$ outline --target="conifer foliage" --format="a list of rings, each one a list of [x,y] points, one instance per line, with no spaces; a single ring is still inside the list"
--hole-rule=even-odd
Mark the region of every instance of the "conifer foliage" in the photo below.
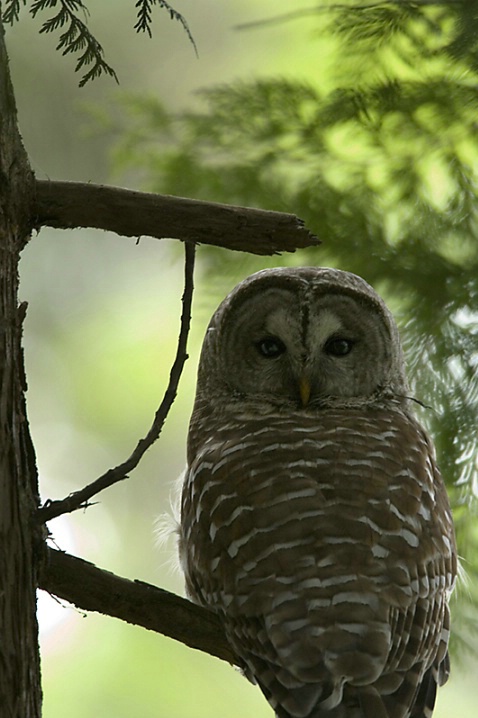
[[[87,22],[89,11],[83,0],[33,0],[28,4],[30,13],[34,17],[44,12],[49,16],[41,24],[40,33],[60,33],[56,48],[64,55],[74,53],[77,57],[75,71],[84,73],[79,83],[80,87],[104,74],[108,75],[118,81],[115,70],[106,61],[103,48],[89,29]],[[164,0],[138,0],[135,4],[137,11],[137,21],[133,28],[138,32],[143,32],[152,37],[152,12],[154,4],[167,11],[171,19],[179,21],[196,50],[195,43],[185,18]],[[6,0],[2,17],[3,23],[12,24],[19,19],[22,6],[27,5],[27,0]]]
[[[281,78],[243,82],[204,90],[202,110],[172,116],[154,100],[132,98],[126,103],[130,118],[116,153],[118,164],[141,169],[150,190],[296,212],[325,243],[300,258],[301,263],[332,264],[364,276],[387,298],[402,324],[413,383],[413,396],[424,405],[419,409],[438,446],[440,463],[452,498],[464,571],[469,578],[466,590],[458,589],[454,636],[468,637],[472,602],[476,599],[478,580],[478,526],[476,516],[478,485],[478,226],[477,222],[478,2],[434,2],[416,0],[412,2],[320,3],[264,22],[289,22],[293,16],[308,14],[314,33],[304,39],[317,47],[317,65],[309,83]],[[335,71],[326,77],[321,74],[321,39],[336,43]],[[213,270],[232,271],[230,257],[211,249],[209,256]],[[258,265],[241,264],[242,274]]]

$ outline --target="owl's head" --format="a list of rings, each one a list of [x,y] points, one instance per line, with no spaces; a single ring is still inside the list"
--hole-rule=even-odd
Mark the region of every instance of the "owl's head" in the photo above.
[[[403,357],[397,328],[392,316],[383,301],[363,279],[351,273],[327,268],[305,267],[263,270],[245,279],[222,302],[211,319],[202,348],[198,378],[198,399],[215,402],[225,397],[267,406],[308,408],[366,403],[389,399],[400,400],[407,392]]]

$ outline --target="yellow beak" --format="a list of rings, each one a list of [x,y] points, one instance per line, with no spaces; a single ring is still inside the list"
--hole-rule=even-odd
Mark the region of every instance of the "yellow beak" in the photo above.
[[[309,379],[303,374],[299,379],[299,389],[302,405],[304,407],[306,407],[309,401],[311,392],[311,387]]]

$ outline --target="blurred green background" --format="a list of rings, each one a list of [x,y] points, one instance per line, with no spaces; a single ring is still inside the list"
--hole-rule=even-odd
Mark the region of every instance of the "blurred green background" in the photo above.
[[[437,93],[410,109],[417,74],[405,60],[410,47],[399,33],[395,53],[364,26],[361,61],[327,24],[331,18],[311,14],[241,32],[235,25],[291,11],[291,3],[280,0],[178,1],[171,4],[186,17],[199,50],[198,58],[180,25],[156,10],[153,39],[135,35],[133,0],[89,0],[90,27],[102,45],[122,84],[104,77],[78,90],[73,61],[54,52],[55,38],[37,34],[42,17],[32,20],[25,12],[21,22],[6,32],[22,134],[37,177],[122,184],[131,187],[288,210],[299,214],[330,243],[318,251],[265,260],[200,248],[190,353],[178,397],[160,439],[130,479],[102,493],[96,506],[50,523],[56,545],[112,571],[182,593],[182,580],[175,566],[173,540],[158,546],[155,527],[161,514],[169,512],[176,481],[184,466],[187,425],[193,399],[198,351],[207,321],[220,299],[249,271],[284,262],[336,264],[376,281],[405,325],[413,311],[420,251],[424,275],[434,262],[443,275],[442,293],[465,289],[476,258],[473,211],[465,204],[463,187],[450,170],[461,153],[467,157],[465,179],[473,178],[476,149],[469,132],[477,116],[473,97],[446,121],[437,111]],[[125,459],[149,426],[166,385],[176,346],[182,288],[182,253],[178,242],[143,238],[140,242],[96,231],[56,231],[45,229],[26,247],[21,264],[21,298],[29,303],[24,340],[29,384],[28,412],[37,453],[43,499],[63,497]],[[194,718],[202,716],[271,716],[262,694],[228,665],[162,637],[102,616],[83,614],[40,593],[45,718],[88,718],[100,714],[105,718]],[[401,115],[391,94],[369,98],[370,114],[379,113],[373,101],[390,106],[386,141],[379,135],[386,121],[378,120],[374,128],[334,124],[345,110],[335,94],[321,111],[321,135],[309,121],[317,101],[343,85],[366,87],[379,79],[394,82],[398,79],[407,84],[408,115]],[[476,366],[475,295],[460,303],[467,310],[461,335],[447,330],[442,316],[415,313],[442,351],[435,354],[407,334],[410,363],[444,361],[448,343],[470,340],[453,365],[458,386]],[[449,684],[439,692],[436,718],[474,718],[478,705],[475,677],[478,665],[474,655],[459,649]],[[428,17],[432,48],[423,55],[430,78],[444,78],[444,62],[473,95],[474,68],[457,50],[453,61],[442,56],[438,27],[455,30],[452,20]],[[452,403],[442,386],[448,379],[436,367],[423,400],[437,389],[439,411],[458,409],[466,429],[473,421],[472,377],[460,404],[455,391]],[[468,561],[472,562],[477,537],[463,511],[470,506],[477,477],[457,475],[462,487],[453,494]],[[422,242],[400,241],[400,230],[419,204],[441,244],[428,244],[416,221],[415,234]],[[466,614],[458,619],[463,635],[476,618],[473,583],[461,592],[468,602]],[[457,464],[468,446],[466,438],[440,455],[441,463]],[[217,93],[205,99],[196,90],[240,81],[234,96]],[[397,266],[397,292],[393,290],[394,275],[380,270],[386,261]],[[348,119],[353,120],[362,97],[353,97]],[[411,190],[404,161],[417,170]],[[360,233],[369,235],[370,257],[358,240]],[[426,24],[416,24],[417,48]],[[445,429],[437,423],[443,448],[447,446]],[[191,114],[175,126],[175,118],[185,110]],[[455,236],[467,221],[470,233]],[[386,234],[377,238],[377,227],[386,226]],[[360,15],[352,16],[351,25],[361,24]],[[303,187],[313,185],[313,201]],[[446,163],[450,146],[455,162]],[[438,134],[444,143],[428,142]],[[374,52],[363,51],[364,41]]]

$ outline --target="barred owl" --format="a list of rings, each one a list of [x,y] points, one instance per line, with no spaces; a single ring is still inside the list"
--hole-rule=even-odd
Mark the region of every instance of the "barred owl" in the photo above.
[[[279,718],[430,718],[437,688],[448,679],[449,596],[456,576],[455,538],[448,499],[435,460],[433,445],[411,410],[398,331],[391,314],[375,291],[358,276],[331,268],[264,269],[240,283],[217,309],[207,331],[200,360],[196,398],[188,438],[188,466],[182,492],[179,549],[189,598],[217,613],[246,675],[259,686]]]

